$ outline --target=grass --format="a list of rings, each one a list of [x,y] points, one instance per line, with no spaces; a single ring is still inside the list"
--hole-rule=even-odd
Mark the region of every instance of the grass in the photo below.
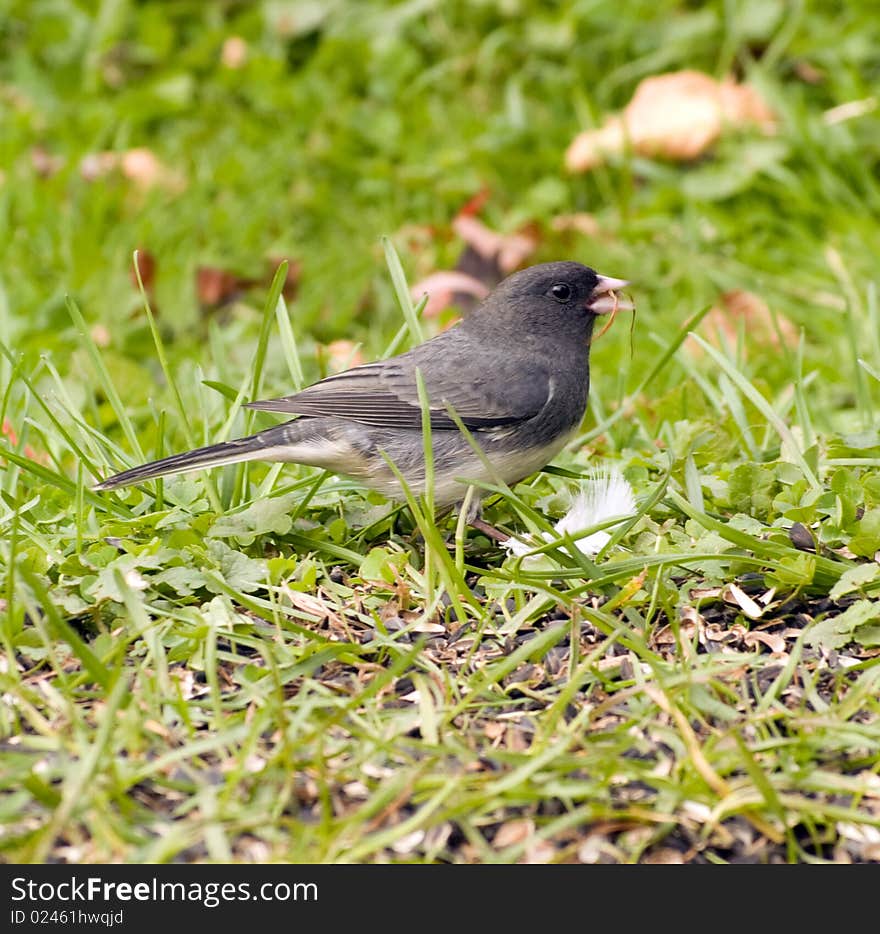
[[[585,4],[300,4],[292,21],[279,3],[80,4],[0,1],[0,423],[0,636],[5,660],[0,671],[0,858],[12,862],[310,861],[395,862],[876,861],[880,855],[880,651],[880,331],[876,271],[879,26],[872,4],[683,3]],[[350,339],[371,360],[437,331],[406,285],[455,263],[463,246],[450,225],[459,208],[485,186],[484,221],[507,233],[529,222],[540,240],[534,261],[572,257],[633,281],[638,310],[632,333],[620,322],[594,346],[591,403],[581,434],[547,471],[487,500],[490,521],[519,533],[550,528],[590,466],[616,464],[635,487],[640,511],[595,561],[550,543],[522,561],[418,504],[400,508],[346,480],[294,465],[246,465],[96,495],[90,481],[110,470],[273,423],[240,408],[245,400],[284,393],[325,373],[333,340]],[[777,135],[732,134],[693,166],[627,157],[585,176],[565,175],[561,155],[575,132],[625,104],[642,76],[683,67],[749,76],[780,115]],[[84,178],[86,156],[148,147],[169,173],[149,189],[117,172]],[[725,320],[709,310],[735,289],[760,295],[770,312]],[[237,281],[222,305],[199,293],[197,270],[229,271]],[[596,234],[556,230],[553,218],[589,210]],[[248,42],[241,68],[222,63],[231,36]],[[834,107],[868,100],[847,120]]]

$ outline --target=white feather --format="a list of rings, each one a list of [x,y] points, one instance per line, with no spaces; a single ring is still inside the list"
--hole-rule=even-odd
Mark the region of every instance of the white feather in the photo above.
[[[570,535],[618,517],[621,522],[636,512],[635,496],[631,486],[617,468],[593,471],[573,500],[569,510],[554,526],[555,536],[544,532],[544,540],[551,541],[566,534]],[[583,554],[591,556],[597,554],[610,540],[614,526],[576,539],[574,544]],[[506,549],[516,556],[524,556],[536,547],[520,538],[512,537],[502,544]]]

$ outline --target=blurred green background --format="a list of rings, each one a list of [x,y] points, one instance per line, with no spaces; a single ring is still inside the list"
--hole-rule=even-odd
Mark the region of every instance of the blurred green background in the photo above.
[[[657,860],[876,859],[880,504],[880,312],[877,300],[880,133],[880,19],[877,2],[536,0],[259,2],[0,0],[0,634],[6,656],[0,682],[4,766],[0,851],[18,861],[288,860],[635,861],[668,836],[677,847]],[[633,282],[634,328],[623,315],[593,349],[590,407],[582,434],[546,473],[486,506],[492,522],[515,531],[568,509],[570,478],[611,463],[626,471],[645,514],[601,565],[530,571],[474,535],[450,556],[454,518],[422,539],[381,497],[296,465],[211,472],[108,496],[87,489],[94,475],[275,422],[240,410],[241,399],[291,392],[297,356],[266,299],[279,261],[291,261],[287,306],[306,381],[327,370],[330,342],[347,338],[368,358],[383,353],[403,324],[381,240],[390,237],[411,284],[462,262],[460,211],[475,200],[488,230],[534,238],[533,261],[574,258]],[[685,68],[750,82],[776,114],[775,134],[743,127],[688,164],[624,152],[587,174],[569,174],[563,157],[574,136],[627,105],[643,78]],[[155,340],[131,268],[138,249],[161,340]],[[703,345],[683,333],[709,307],[698,328]]]
[[[454,264],[463,247],[449,224],[468,199],[487,189],[482,220],[503,233],[531,223],[540,235],[534,261],[572,257],[634,281],[639,307],[634,353],[638,371],[650,363],[659,336],[729,288],[751,289],[805,332],[808,359],[825,381],[817,415],[844,429],[859,380],[853,340],[829,340],[829,332],[844,329],[841,273],[828,258],[832,247],[850,281],[864,284],[876,272],[880,111],[868,106],[857,118],[828,123],[827,109],[876,94],[880,57],[880,21],[874,3],[736,2],[534,2],[519,0],[373,2],[285,0],[250,2],[0,0],[0,322],[5,340],[30,358],[49,350],[85,404],[89,381],[75,354],[65,296],[73,296],[104,346],[111,372],[123,375],[133,410],[163,388],[131,270],[133,249],[149,250],[156,263],[149,289],[176,368],[185,373],[191,360],[236,386],[247,369],[271,270],[284,257],[298,265],[293,325],[307,359],[315,355],[313,344],[345,337],[364,342],[367,357],[380,352],[400,321],[379,241],[391,235],[411,282]],[[689,166],[625,156],[591,173],[573,176],[564,171],[563,152],[575,134],[624,106],[642,77],[684,67],[749,78],[779,115],[779,131],[771,139],[749,131],[725,138],[709,156]],[[160,180],[150,187],[100,166],[100,154],[140,148],[154,155]],[[196,274],[199,267],[227,272],[247,283],[220,312],[199,299]],[[632,361],[626,326],[606,337],[600,364],[616,375]],[[588,211],[597,221],[593,234],[554,231],[554,217]],[[760,376],[762,355],[777,363],[778,349],[745,340]],[[672,389],[684,375],[674,364],[664,378]],[[286,373],[279,357],[269,359],[279,386]],[[609,378],[601,391],[614,398],[624,391]]]

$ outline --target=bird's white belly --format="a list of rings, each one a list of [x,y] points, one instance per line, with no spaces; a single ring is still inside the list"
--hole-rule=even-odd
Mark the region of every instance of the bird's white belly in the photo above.
[[[462,500],[466,492],[467,486],[474,483],[496,485],[500,482],[506,485],[512,485],[543,468],[564,446],[567,438],[560,438],[551,443],[525,452],[519,451],[502,452],[497,450],[488,455],[488,465],[472,451],[462,458],[454,471],[440,471],[435,463],[433,490],[435,503],[440,506],[452,504]],[[400,499],[402,495],[399,484],[394,476],[373,476],[363,478],[367,484],[393,499]],[[424,476],[421,470],[415,475],[406,471],[402,471],[413,493],[425,494]]]

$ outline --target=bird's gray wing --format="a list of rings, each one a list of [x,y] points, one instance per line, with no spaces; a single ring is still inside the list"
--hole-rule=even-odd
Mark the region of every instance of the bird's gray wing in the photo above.
[[[250,408],[309,416],[332,416],[386,428],[421,429],[422,412],[418,394],[416,370],[420,371],[428,394],[430,421],[432,429],[449,430],[457,428],[447,409],[449,404],[469,429],[483,429],[513,424],[535,416],[547,402],[551,390],[549,366],[506,354],[487,360],[484,347],[473,345],[451,331],[406,353],[383,361],[356,367],[320,381],[292,396],[250,403]]]

